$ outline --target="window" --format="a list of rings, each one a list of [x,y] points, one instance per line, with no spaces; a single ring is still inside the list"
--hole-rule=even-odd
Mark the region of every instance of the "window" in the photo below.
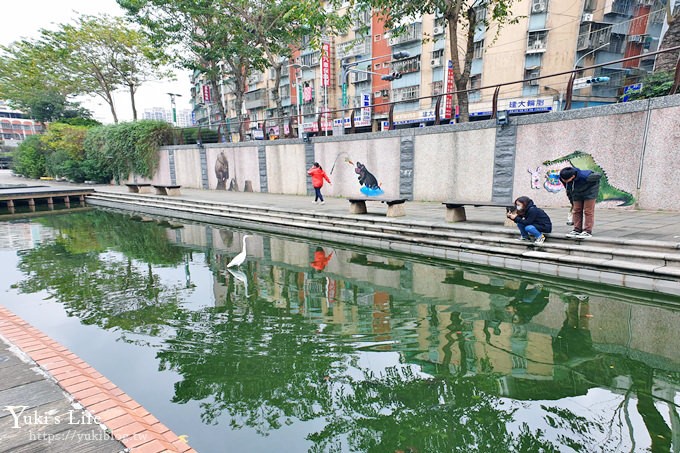
[[[483,58],[484,48],[484,40],[474,42],[473,53],[473,57],[474,59],[478,59]]]
[[[437,59],[442,58],[444,53],[444,49],[440,49],[432,51],[432,59]]]
[[[290,85],[284,85],[286,86],[281,86],[279,89],[280,96],[282,99],[291,97],[290,96]]]
[[[306,66],[315,66],[319,64],[320,58],[320,51],[317,51],[312,53],[306,54],[301,56],[300,63],[301,65]]]
[[[399,72],[403,74],[415,72],[420,71],[420,55],[403,60],[395,61],[392,62],[392,68],[395,72]]]
[[[381,68],[381,64],[380,63],[376,63],[374,66],[374,70],[379,70]]]
[[[392,101],[402,101],[417,100],[420,95],[420,86],[418,85],[411,86],[402,88],[396,88],[392,90]]]
[[[434,96],[438,95],[443,94],[444,90],[444,85],[443,81],[436,81],[431,84],[431,89],[433,97]]]
[[[533,31],[529,32],[528,40],[527,53],[543,52],[546,50],[547,30],[542,30],[538,31]]]
[[[468,93],[468,97],[469,101],[473,102],[481,100],[481,92],[479,89],[481,86],[481,74],[477,74],[470,77],[469,82],[471,92],[470,90]]]
[[[526,69],[524,75],[524,86],[539,86],[539,80],[535,79],[540,76],[540,68],[532,68],[530,69]]]
[[[376,41],[376,42],[381,40],[381,35],[379,34],[374,36],[374,41]]]

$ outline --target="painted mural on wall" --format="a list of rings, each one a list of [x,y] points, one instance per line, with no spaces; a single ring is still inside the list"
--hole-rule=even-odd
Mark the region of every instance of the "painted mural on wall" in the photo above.
[[[338,160],[341,156],[344,156],[344,162],[354,166],[354,171],[358,176],[357,178],[361,187],[360,188],[360,192],[368,197],[384,195],[384,191],[381,187],[376,177],[367,169],[365,165],[357,161],[356,164],[352,161],[348,154],[343,152],[338,154],[335,159],[332,167],[330,173],[332,175]]]
[[[217,180],[216,190],[227,190],[227,181],[229,181],[229,186],[228,190],[233,191],[238,191],[238,186],[235,178],[229,179],[230,176],[229,171],[229,164],[226,156],[223,150],[217,157],[215,164],[215,173]]]
[[[358,180],[361,186],[360,190],[364,195],[369,196],[379,196],[384,194],[384,192],[381,188],[378,182],[376,177],[367,169],[365,165],[357,161],[355,168],[355,172],[358,176]],[[352,164],[351,160],[349,163]]]
[[[608,180],[606,172],[595,160],[588,152],[577,151],[559,158],[542,162],[542,166],[546,169],[543,184],[543,188],[550,193],[557,193],[565,189],[559,180],[559,173],[561,169],[570,166],[585,170],[590,170],[601,174],[600,187],[597,202],[608,201],[620,201],[619,206],[631,206],[635,201],[634,195],[611,185]],[[527,169],[531,176],[531,188],[537,190],[541,189],[540,180],[541,166],[538,166],[534,171],[531,167]]]

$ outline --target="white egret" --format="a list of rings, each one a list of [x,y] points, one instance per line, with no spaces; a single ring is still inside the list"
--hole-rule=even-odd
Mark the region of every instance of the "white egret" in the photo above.
[[[247,277],[242,271],[238,270],[227,269],[228,272],[237,280],[243,283],[245,288],[245,295],[248,299],[250,296],[248,293],[248,282]]]
[[[237,255],[227,264],[227,268],[235,266],[240,266],[245,260],[247,255],[246,248],[246,238],[248,238],[252,236],[250,235],[244,235],[242,239],[243,243],[242,247],[242,251]]]

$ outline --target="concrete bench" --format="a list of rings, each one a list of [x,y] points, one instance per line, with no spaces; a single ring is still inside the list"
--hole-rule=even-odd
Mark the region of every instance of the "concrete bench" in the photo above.
[[[156,195],[160,195],[177,196],[181,195],[181,190],[180,192],[181,185],[153,185],[156,191]]]
[[[124,184],[128,187],[128,191],[131,193],[151,193],[151,184],[149,183],[126,183],[128,184]]]
[[[387,204],[388,207],[387,212],[387,217],[399,217],[405,215],[404,203],[408,200],[404,199],[397,199],[375,198],[364,197],[362,198],[351,198],[347,200],[350,202],[350,214],[362,214],[367,213],[366,201],[375,201]]]
[[[458,201],[457,201],[442,202],[446,207],[446,222],[462,222],[467,220],[465,210],[465,206],[471,206],[478,207],[482,206],[487,207],[501,207],[506,209],[506,213],[514,209],[513,203],[509,202],[505,203],[493,202]],[[513,224],[514,226],[514,222],[510,221]]]

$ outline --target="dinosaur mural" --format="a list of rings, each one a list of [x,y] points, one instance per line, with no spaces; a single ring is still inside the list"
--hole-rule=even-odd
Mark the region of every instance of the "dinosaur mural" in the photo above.
[[[631,206],[635,201],[634,195],[610,185],[606,173],[603,168],[598,165],[590,154],[580,151],[576,151],[572,153],[554,160],[543,161],[543,165],[546,167],[546,180],[543,186],[550,192],[556,192],[560,190],[556,188],[561,185],[558,180],[559,170],[567,166],[572,166],[580,169],[589,170],[602,174],[597,202],[608,201],[621,201],[620,206]]]

